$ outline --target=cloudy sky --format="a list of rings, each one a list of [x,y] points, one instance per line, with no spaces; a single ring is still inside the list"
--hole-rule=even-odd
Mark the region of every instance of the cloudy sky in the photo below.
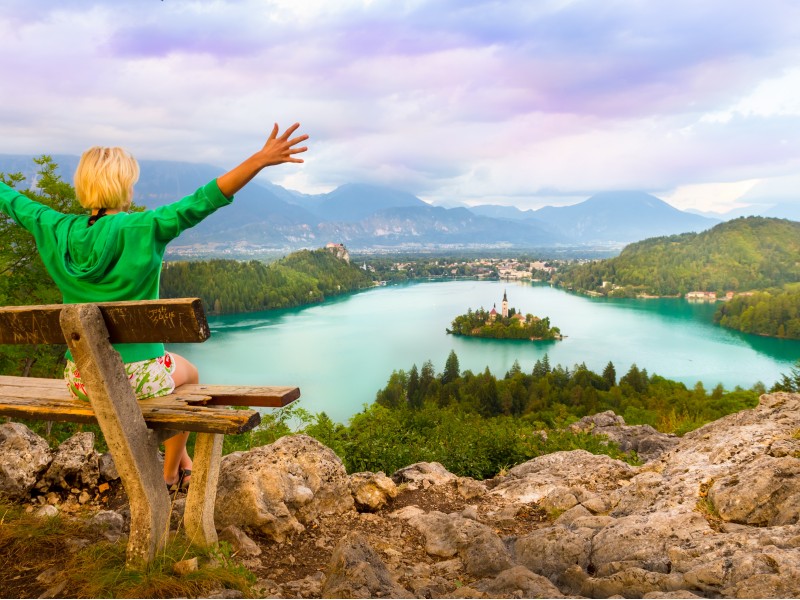
[[[284,126],[298,120],[311,138],[305,165],[276,167],[264,174],[275,183],[315,194],[354,180],[392,185],[441,205],[493,203],[529,208],[581,201],[596,191],[633,189],[651,192],[679,207],[721,212],[749,203],[800,200],[800,4],[791,0],[475,0],[106,0],[4,0],[0,18],[0,154],[79,153],[91,145],[121,145],[139,158],[205,162],[227,169],[257,149],[275,121]]]

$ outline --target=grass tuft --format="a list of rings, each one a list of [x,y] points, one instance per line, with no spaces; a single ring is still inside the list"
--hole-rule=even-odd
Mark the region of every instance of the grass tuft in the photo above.
[[[182,536],[169,541],[165,547],[149,565],[140,569],[125,567],[125,544],[102,543],[90,546],[79,553],[67,567],[66,572],[69,582],[67,588],[79,597],[98,598],[154,598],[201,597],[221,588],[236,589],[248,598],[254,597],[255,576],[242,566],[234,563],[230,557],[230,547],[224,544],[216,548],[204,548],[192,545]],[[173,568],[176,562],[195,557],[199,559],[199,569],[184,576],[175,575]]]
[[[57,595],[65,597],[104,598],[148,598],[203,597],[222,588],[238,590],[247,598],[255,597],[255,575],[232,560],[230,546],[224,543],[212,548],[205,548],[191,544],[183,535],[173,536],[148,566],[130,569],[126,565],[126,539],[113,543],[86,529],[85,521],[57,516],[50,518],[37,517],[11,502],[0,501],[0,572],[4,581],[2,588],[4,597],[38,597],[48,586],[37,580],[38,575],[52,568],[58,573],[56,583],[64,583]],[[183,576],[174,573],[175,562],[198,557],[198,569]],[[76,539],[89,544],[75,552]]]

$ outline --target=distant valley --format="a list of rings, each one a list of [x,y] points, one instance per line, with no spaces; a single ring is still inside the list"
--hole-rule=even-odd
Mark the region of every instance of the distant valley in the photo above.
[[[488,205],[465,208],[445,208],[428,204],[411,194],[392,188],[356,183],[346,184],[327,194],[306,195],[258,179],[241,192],[233,204],[182,235],[171,247],[172,256],[255,256],[264,251],[285,252],[303,248],[316,248],[331,242],[343,243],[353,251],[409,251],[433,249],[525,249],[579,247],[605,247],[619,249],[628,243],[652,237],[707,230],[721,221],[676,209],[653,195],[634,191],[602,192],[574,205],[524,211],[511,207]],[[137,185],[134,201],[149,208],[154,208],[184,196],[220,174],[221,169],[210,165],[165,161],[141,160],[141,179]],[[20,172],[33,177],[35,166],[30,156],[1,155],[0,172]],[[65,180],[70,181],[79,157],[62,155],[54,157]]]

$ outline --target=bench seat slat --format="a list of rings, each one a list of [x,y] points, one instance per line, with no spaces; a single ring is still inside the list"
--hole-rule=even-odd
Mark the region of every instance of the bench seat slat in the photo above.
[[[146,424],[149,428],[212,433],[231,434],[243,433],[252,429],[260,423],[260,414],[254,410],[233,410],[224,408],[201,406],[189,406],[177,401],[169,402],[167,397],[162,397],[157,402],[139,401]],[[61,421],[84,423],[97,423],[90,404],[69,398],[42,398],[5,395],[0,387],[0,415],[21,419]]]
[[[300,388],[284,386],[239,386],[192,384],[188,384],[178,387],[173,394],[161,398],[171,401],[177,398],[189,405],[201,404],[208,406],[245,406],[278,408],[288,405],[300,396]],[[5,376],[0,376],[0,385],[6,395],[17,395],[25,397],[38,397],[58,399],[71,399],[63,379],[46,378],[24,378]]]
[[[111,343],[140,343],[159,342],[175,343],[203,342],[211,335],[202,307],[202,302],[196,298],[97,303],[109,333]],[[59,321],[62,305],[39,305],[35,306],[10,306],[0,307],[0,344],[64,344],[64,337]]]
[[[277,408],[286,406],[301,396],[298,387],[278,386],[247,386],[192,384],[186,384],[174,390],[176,395],[183,395],[209,397],[205,405],[269,407]]]

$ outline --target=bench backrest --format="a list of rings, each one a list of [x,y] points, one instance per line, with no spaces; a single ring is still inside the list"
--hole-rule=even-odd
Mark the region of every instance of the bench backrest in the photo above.
[[[211,336],[200,298],[184,298],[143,301],[97,303],[108,330],[110,343],[142,343],[155,342],[176,343],[203,342]],[[0,344],[64,344],[65,340],[59,320],[64,305],[41,305],[0,307]]]

